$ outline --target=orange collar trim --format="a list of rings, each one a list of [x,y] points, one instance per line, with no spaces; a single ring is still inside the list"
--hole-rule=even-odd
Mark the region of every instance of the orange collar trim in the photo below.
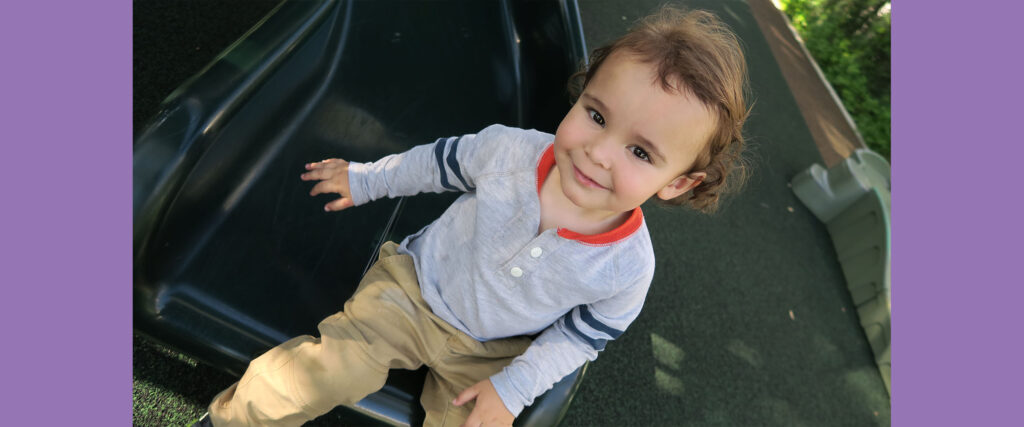
[[[580,241],[582,243],[594,245],[604,245],[611,244],[624,239],[628,237],[639,229],[643,222],[643,215],[640,207],[636,207],[632,212],[627,220],[617,228],[603,233],[590,235],[582,234],[563,228],[559,228],[557,232],[559,236],[567,239]],[[552,143],[543,153],[538,163],[537,170],[537,191],[539,196],[543,184],[555,163],[554,152]]]

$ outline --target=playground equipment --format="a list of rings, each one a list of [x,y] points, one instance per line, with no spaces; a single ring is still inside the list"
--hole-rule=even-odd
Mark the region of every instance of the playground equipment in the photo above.
[[[298,180],[304,163],[332,156],[366,162],[447,136],[472,133],[494,123],[553,132],[570,105],[564,84],[586,57],[576,1],[460,2],[306,0],[283,2],[249,32],[169,96],[135,142],[133,152],[134,328],[140,333],[227,372],[240,376],[251,359],[292,336],[315,333],[318,321],[342,308],[385,240],[399,241],[439,216],[456,194],[418,196],[410,199],[384,200],[333,215],[322,212],[323,200],[307,196],[311,185]],[[383,389],[350,408],[337,409],[337,415],[350,424],[417,425],[423,416],[418,400],[425,371],[394,371]],[[586,365],[556,384],[518,417],[516,425],[555,426],[564,415],[585,371]]]
[[[791,182],[794,193],[828,229],[861,324],[867,337],[886,387],[891,392],[891,184],[890,165],[882,156],[865,149],[858,149],[849,157],[828,169],[816,164],[794,177]]]

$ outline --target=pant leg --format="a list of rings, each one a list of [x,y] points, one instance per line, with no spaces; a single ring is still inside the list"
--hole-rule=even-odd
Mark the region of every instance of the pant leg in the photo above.
[[[474,407],[475,401],[456,407],[451,402],[463,390],[501,371],[516,357],[523,354],[532,341],[529,337],[516,337],[490,341],[482,343],[457,330],[446,343],[445,352],[434,362],[429,365],[431,369],[426,379],[420,401],[426,412],[424,427],[445,426],[458,427],[466,420]]]
[[[391,243],[382,248],[380,259],[362,280],[356,293],[345,305],[343,311],[327,318],[319,326],[320,338],[305,336],[292,339],[272,349],[251,362],[241,380],[215,397],[209,408],[211,420],[216,427],[255,425],[296,426],[323,414],[340,404],[350,405],[382,387],[390,368],[416,369],[428,360],[433,360],[444,348],[445,336],[436,332],[437,326],[419,295],[414,268],[410,257],[395,254],[395,245]]]
[[[342,351],[332,353],[326,350],[322,339],[309,336],[300,336],[292,339],[270,350],[252,361],[240,381],[218,394],[209,407],[211,422],[218,427],[243,426],[298,426],[325,413],[338,404],[354,402],[382,387],[387,375],[387,369],[369,361],[356,346],[350,346]],[[337,391],[325,400],[324,390]]]

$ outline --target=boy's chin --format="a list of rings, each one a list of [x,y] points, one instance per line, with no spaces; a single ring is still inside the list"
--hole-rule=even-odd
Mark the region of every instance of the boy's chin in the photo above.
[[[579,194],[580,189],[576,188],[567,188],[563,184],[562,191],[565,198],[576,207],[584,209],[593,209],[593,204],[585,194]]]
[[[594,195],[578,194],[573,191],[579,189],[570,189],[568,190],[563,188],[563,193],[567,199],[575,206],[588,211],[601,211],[606,212],[610,215],[631,212],[639,205],[633,207],[623,206],[611,206],[607,203]]]

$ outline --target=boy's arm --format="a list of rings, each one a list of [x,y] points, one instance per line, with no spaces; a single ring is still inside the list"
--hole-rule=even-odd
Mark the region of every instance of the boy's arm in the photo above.
[[[650,278],[638,282],[610,298],[586,305],[576,307],[542,332],[522,355],[514,359],[504,370],[489,378],[508,411],[516,416],[537,397],[552,387],[554,383],[568,375],[588,360],[595,360],[599,351],[603,350],[608,341],[618,338],[632,321],[639,315],[650,283]]]
[[[422,192],[475,191],[475,179],[495,157],[507,140],[503,126],[492,125],[475,134],[439,139],[433,143],[417,146],[403,153],[390,155],[370,163],[352,162],[349,166],[347,179],[350,186],[352,203],[357,206],[385,197],[392,198],[417,194]]]
[[[337,192],[341,197],[325,205],[325,211],[336,211],[364,204],[383,197],[397,197],[411,195],[423,192],[474,191],[474,179],[482,161],[481,156],[488,151],[480,147],[489,137],[493,137],[492,126],[479,133],[447,138],[440,138],[433,143],[417,146],[405,152],[389,155],[377,161],[368,163],[350,162],[343,159],[329,159],[304,165],[307,171],[300,176],[303,181],[320,180],[310,192],[311,196]]]

